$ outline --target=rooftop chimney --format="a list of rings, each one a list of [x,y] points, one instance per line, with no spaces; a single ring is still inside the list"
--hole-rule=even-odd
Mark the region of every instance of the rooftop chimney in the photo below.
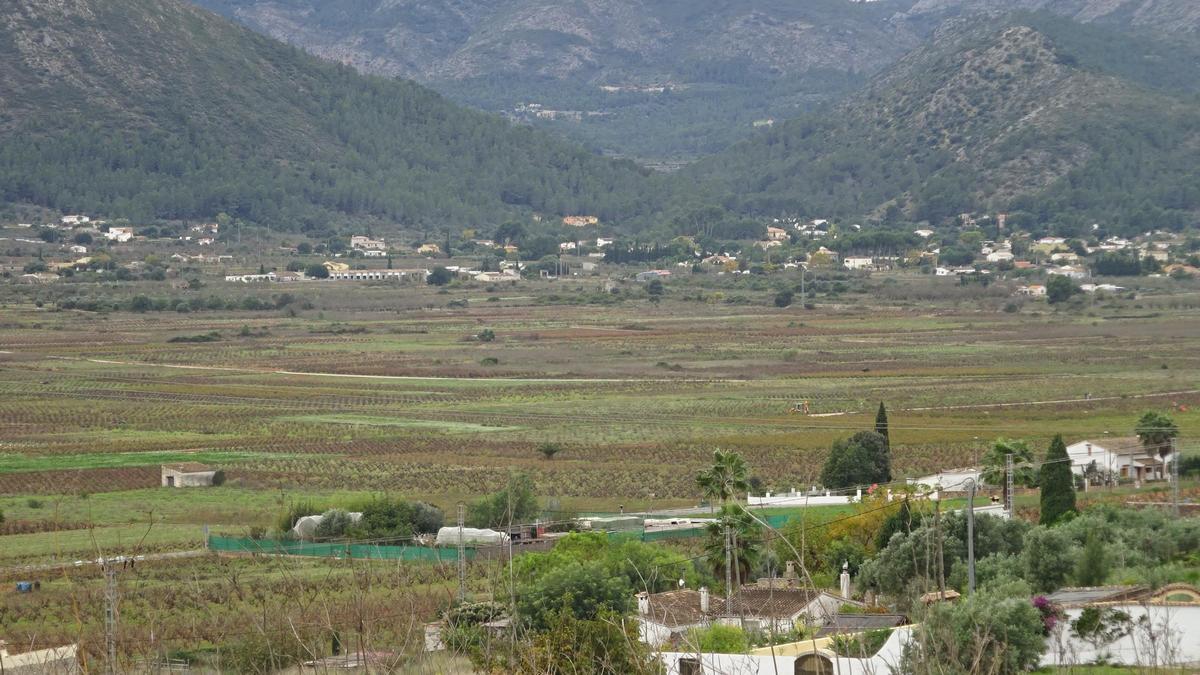
[[[846,599],[850,599],[850,575],[848,569],[848,562],[844,562],[840,578],[840,589],[842,597]]]
[[[786,566],[784,578],[787,579],[796,579],[795,562],[790,560],[786,562]]]
[[[643,591],[636,594],[639,615],[648,615],[650,612],[650,605],[648,593]]]
[[[699,589],[700,599],[700,609],[702,614],[708,614],[710,605],[709,600],[709,592],[706,586]]]

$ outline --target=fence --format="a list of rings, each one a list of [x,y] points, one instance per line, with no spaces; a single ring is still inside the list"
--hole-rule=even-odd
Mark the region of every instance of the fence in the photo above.
[[[422,546],[405,546],[345,543],[321,543],[209,535],[208,540],[208,550],[220,553],[287,555],[319,557],[439,562],[457,560],[457,548],[441,548]],[[467,559],[474,558],[476,551],[472,546],[465,550]]]
[[[691,527],[674,527],[666,529],[643,529],[608,533],[609,539],[618,540],[632,539],[649,542],[702,537],[706,535],[707,526],[702,524]],[[771,527],[777,529],[781,528],[796,517],[787,515],[773,515],[760,518]]]

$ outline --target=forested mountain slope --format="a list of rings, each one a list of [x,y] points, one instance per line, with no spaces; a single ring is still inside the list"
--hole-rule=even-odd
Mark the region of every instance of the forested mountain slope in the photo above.
[[[1040,10],[1054,13],[1078,22],[1123,28],[1146,29],[1174,35],[1194,35],[1200,31],[1200,4],[1190,0],[917,0],[905,14],[906,18],[939,17],[977,13],[1005,13],[1021,10]]]
[[[267,34],[369,72],[410,77],[472,106],[514,113],[523,102],[583,113],[549,120],[524,115],[529,123],[545,126],[607,152],[649,159],[690,159],[715,152],[755,132],[755,124],[792,117],[839,98],[916,47],[943,21],[958,17],[1005,14],[1017,10],[1044,10],[1077,21],[1129,31],[1147,31],[1142,40],[1153,42],[1165,35],[1193,40],[1200,27],[1200,4],[1192,0],[811,0],[593,0],[582,2],[527,0],[194,0]],[[648,85],[666,86],[664,91],[644,89]]]
[[[512,126],[498,117],[467,110],[416,84],[365,76],[251,32],[209,12],[177,0],[9,0],[0,6],[0,200],[132,218],[210,218],[219,212],[278,227],[322,228],[344,220],[374,219],[411,225],[474,225],[499,222],[516,212],[596,213],[610,219],[645,209],[646,176],[632,164],[604,160],[534,130]]]
[[[988,22],[945,27],[930,45],[914,52],[837,108],[793,120],[686,170],[682,182],[708,184],[713,192],[726,195],[726,207],[749,213],[799,212],[883,219],[943,220],[965,211],[990,208],[1030,214],[1040,222],[1058,221],[1081,228],[1097,220],[1141,229],[1193,221],[1200,206],[1200,187],[1194,179],[1200,164],[1200,108],[1192,95],[1171,96],[1164,82],[1137,82],[1122,76],[1120,61],[1083,60],[1057,43],[1069,43],[1071,26],[1048,24],[1047,32],[1067,30],[1059,41],[1025,22]],[[1134,49],[1112,35],[1108,50]]]

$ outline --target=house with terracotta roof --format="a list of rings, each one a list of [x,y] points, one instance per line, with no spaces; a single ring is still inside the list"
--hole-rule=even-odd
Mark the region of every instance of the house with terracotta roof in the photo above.
[[[763,582],[776,580],[761,580],[754,586],[746,586],[734,595],[733,607],[727,612],[739,620],[744,629],[751,632],[766,631],[777,633],[787,633],[798,625],[811,625],[822,626],[829,623],[836,617],[841,606],[852,601],[827,591],[793,587]]]
[[[716,623],[738,625],[750,632],[767,631],[786,633],[798,625],[823,626],[834,620],[843,605],[858,603],[828,591],[805,588],[789,564],[789,573],[783,577],[761,578],[754,584],[742,586],[727,604],[724,598],[712,596],[706,587],[697,590],[683,589],[653,594],[643,592],[637,595],[639,630],[642,640],[653,647],[680,643],[690,630]]]
[[[698,590],[684,589],[652,594],[642,592],[637,594],[639,633],[641,641],[655,648],[682,641],[690,630],[707,626],[724,612],[724,598],[713,598],[706,587]]]

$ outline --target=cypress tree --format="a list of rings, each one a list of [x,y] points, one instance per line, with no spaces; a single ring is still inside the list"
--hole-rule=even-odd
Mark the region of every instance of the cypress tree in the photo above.
[[[1076,583],[1082,586],[1097,586],[1103,584],[1108,575],[1108,562],[1103,542],[1092,532],[1087,535],[1086,543],[1076,569]]]
[[[1052,441],[1046,457],[1046,463],[1041,467],[1039,483],[1041,489],[1040,498],[1040,523],[1044,525],[1054,524],[1068,514],[1076,514],[1076,502],[1073,477],[1066,446],[1060,433]]]
[[[881,400],[877,413],[875,421],[875,432],[883,436],[890,449],[890,438],[888,426],[888,419],[886,410],[883,402]]]

